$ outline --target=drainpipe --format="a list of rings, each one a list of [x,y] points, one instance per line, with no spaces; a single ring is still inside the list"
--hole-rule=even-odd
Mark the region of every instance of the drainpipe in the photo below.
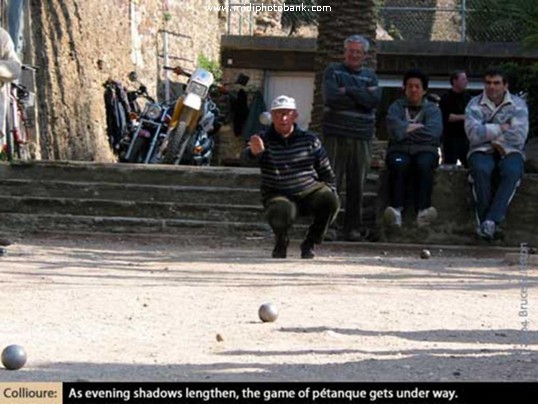
[[[461,42],[466,42],[466,0],[462,0],[461,5],[461,17],[462,21],[461,26]]]
[[[169,39],[167,30],[163,30],[163,62],[164,66],[169,66],[169,44],[168,39]],[[170,103],[170,85],[169,72],[168,70],[164,70],[165,93],[165,103],[168,104]]]
[[[22,33],[23,29],[23,4],[24,0],[11,0],[8,4],[8,31],[14,43],[17,54],[21,55],[23,46],[23,37]]]

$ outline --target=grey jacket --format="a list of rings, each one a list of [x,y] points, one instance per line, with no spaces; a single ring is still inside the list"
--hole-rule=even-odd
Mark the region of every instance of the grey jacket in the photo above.
[[[502,147],[507,154],[512,153],[518,153],[524,156],[524,150],[529,128],[528,109],[524,100],[512,94],[507,91],[501,104],[497,106],[483,94],[475,97],[469,102],[466,109],[465,130],[470,143],[469,155],[475,152],[492,152],[494,143]],[[500,125],[504,123],[510,123],[510,128],[503,132]]]
[[[441,112],[437,104],[424,99],[415,118],[411,121],[408,109],[413,107],[409,105],[406,98],[400,98],[390,105],[386,118],[387,129],[389,133],[389,144],[387,153],[395,151],[403,152],[413,154],[424,151],[438,153],[443,128]],[[424,125],[424,127],[410,132],[406,132],[408,127],[412,123],[419,123]]]

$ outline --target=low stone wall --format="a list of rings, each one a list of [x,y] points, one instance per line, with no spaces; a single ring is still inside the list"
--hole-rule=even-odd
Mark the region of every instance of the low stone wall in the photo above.
[[[468,170],[461,168],[449,168],[441,167],[436,170],[432,203],[438,211],[439,216],[435,224],[428,228],[417,228],[412,201],[410,197],[404,213],[404,224],[400,230],[391,230],[383,225],[383,212],[388,203],[388,177],[386,169],[381,172],[377,211],[377,223],[381,224],[381,241],[399,242],[453,244],[470,244],[489,243],[479,239],[475,234],[476,226],[472,194],[468,180]],[[501,227],[501,237],[493,241],[494,245],[518,246],[522,243],[526,243],[530,246],[538,246],[538,174],[526,174],[509,208],[506,220]]]

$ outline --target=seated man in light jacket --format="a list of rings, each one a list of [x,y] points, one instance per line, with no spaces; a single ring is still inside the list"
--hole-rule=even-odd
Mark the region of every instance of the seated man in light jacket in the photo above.
[[[528,110],[525,101],[509,92],[505,74],[499,69],[491,68],[484,75],[484,92],[471,100],[466,109],[465,128],[470,144],[470,149],[468,157],[474,198],[476,205],[477,233],[480,237],[489,240],[493,240],[497,230],[497,225],[502,222],[505,218],[508,207],[520,183],[524,170],[524,149],[529,129]]]

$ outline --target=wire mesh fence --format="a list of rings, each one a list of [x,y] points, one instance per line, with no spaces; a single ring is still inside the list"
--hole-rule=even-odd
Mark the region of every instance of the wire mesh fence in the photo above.
[[[395,40],[416,41],[496,42],[513,42],[520,41],[524,36],[524,28],[521,23],[505,18],[499,18],[499,12],[492,7],[492,0],[376,0],[378,27],[385,31],[384,38]],[[251,35],[261,23],[263,32],[267,32],[267,26],[285,25],[290,23],[316,26],[316,13],[311,11],[303,13],[295,11],[281,14],[269,13],[237,12],[237,8],[259,5],[264,3],[293,4],[297,3],[306,4],[310,7],[321,2],[317,0],[262,0],[258,2],[251,0],[227,0],[228,9],[227,22],[228,34]],[[236,11],[231,11],[234,6]]]
[[[510,42],[522,40],[523,32],[523,27],[515,22],[501,18],[491,7],[491,0],[377,0],[379,23],[394,40],[426,40],[486,42]]]

